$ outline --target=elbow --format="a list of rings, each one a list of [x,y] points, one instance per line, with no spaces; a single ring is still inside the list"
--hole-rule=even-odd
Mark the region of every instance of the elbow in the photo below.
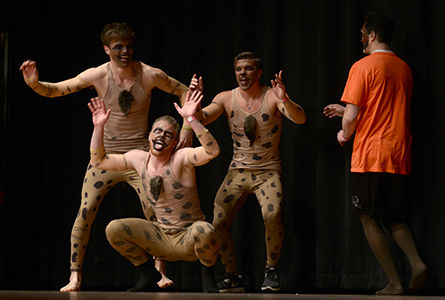
[[[207,152],[209,155],[209,159],[212,160],[219,156],[220,152],[220,148],[218,144],[216,142],[216,147],[213,148],[211,152]]]
[[[307,119],[306,114],[303,112],[302,116],[301,116],[299,121],[298,124],[302,124],[306,123]]]
[[[216,149],[214,157],[211,159],[213,159],[219,156],[220,152],[220,150],[219,145]]]

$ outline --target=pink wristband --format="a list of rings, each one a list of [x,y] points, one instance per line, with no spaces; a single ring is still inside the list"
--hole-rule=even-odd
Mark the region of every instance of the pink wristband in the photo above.
[[[344,136],[344,132],[343,131],[341,135],[344,141],[348,141],[350,139],[346,139]]]
[[[281,102],[284,103],[290,100],[287,98],[280,98]]]
[[[193,122],[191,121],[196,120],[196,117],[195,116],[189,116],[186,118],[187,122]]]

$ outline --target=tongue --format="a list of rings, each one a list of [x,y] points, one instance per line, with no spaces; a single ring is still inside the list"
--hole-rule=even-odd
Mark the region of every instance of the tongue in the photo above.
[[[155,150],[160,151],[164,149],[164,145],[161,143],[155,143],[153,146]]]

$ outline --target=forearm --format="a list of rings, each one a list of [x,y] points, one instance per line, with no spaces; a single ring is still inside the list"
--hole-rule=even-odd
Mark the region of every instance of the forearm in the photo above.
[[[63,96],[72,93],[79,91],[86,87],[88,85],[79,77],[75,78],[56,83],[54,83],[39,81],[30,85],[29,86],[37,93],[42,96],[51,98]]]
[[[356,128],[356,119],[352,119],[343,117],[342,121],[343,137],[345,140],[349,140],[352,136]]]
[[[306,115],[302,107],[294,102],[288,98],[286,98],[283,102],[283,99],[281,103],[279,106],[280,112],[290,120],[295,123],[298,124],[302,124],[306,122]]]
[[[343,138],[347,140],[349,140],[352,136],[356,128],[357,120],[358,115],[360,110],[360,107],[352,104],[347,104],[343,115],[342,122]]]
[[[90,157],[91,163],[93,166],[98,168],[106,157],[106,153],[103,142],[104,128],[100,126],[95,126],[93,132],[90,144]]]
[[[192,158],[190,161],[195,165],[202,165],[215,158],[219,155],[220,151],[219,145],[216,140],[213,136],[200,122],[195,119],[189,123],[196,135],[201,145],[201,147],[194,148],[191,152],[193,152]]]

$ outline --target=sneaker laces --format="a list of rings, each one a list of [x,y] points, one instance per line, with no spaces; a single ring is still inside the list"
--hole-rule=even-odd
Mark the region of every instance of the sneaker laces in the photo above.
[[[276,268],[274,267],[266,267],[265,276],[265,278],[268,278],[277,281],[278,279],[278,273]]]

